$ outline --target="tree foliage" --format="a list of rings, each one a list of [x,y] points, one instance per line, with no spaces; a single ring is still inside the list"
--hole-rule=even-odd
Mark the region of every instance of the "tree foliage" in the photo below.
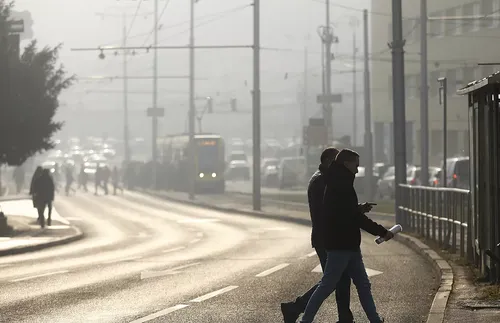
[[[73,84],[74,76],[68,77],[64,67],[58,64],[59,53],[61,45],[54,47],[45,47],[39,51],[36,40],[32,41],[25,47],[21,57],[14,57],[6,42],[0,40],[0,164],[19,165],[35,154],[53,148],[54,144],[51,139],[54,134],[61,129],[64,124],[53,120],[59,106],[58,98],[61,92]],[[6,33],[7,22],[11,5],[6,5],[0,0],[0,37]]]

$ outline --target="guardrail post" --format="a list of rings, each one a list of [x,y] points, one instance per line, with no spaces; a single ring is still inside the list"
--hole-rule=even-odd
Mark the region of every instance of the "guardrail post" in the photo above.
[[[431,228],[432,232],[431,236],[434,241],[436,240],[436,220],[435,218],[437,213],[438,207],[437,199],[438,199],[437,191],[430,189],[431,195],[432,196],[431,201],[432,212],[431,216],[432,216],[431,220],[432,224]]]
[[[457,192],[453,192],[451,193],[452,199],[452,209],[453,211],[451,215],[452,233],[452,252],[456,254],[457,246],[457,230],[456,226],[457,210],[457,202],[458,204],[457,196]]]
[[[438,225],[438,242],[440,247],[444,246],[443,245],[443,234],[442,236],[443,226],[442,219],[444,212],[444,192],[440,190],[439,189],[438,193],[439,213],[438,211],[437,217],[438,217],[437,221]]]
[[[465,238],[464,217],[465,211],[466,213],[465,206],[465,201],[464,194],[460,194],[460,244],[460,256],[463,257],[465,256],[465,245],[466,243]]]
[[[472,218],[474,215],[472,214],[471,201],[471,196],[469,192],[467,195],[467,249],[467,258],[469,263],[474,264],[474,258],[473,253],[474,255],[473,240],[472,227],[471,222],[472,224]]]

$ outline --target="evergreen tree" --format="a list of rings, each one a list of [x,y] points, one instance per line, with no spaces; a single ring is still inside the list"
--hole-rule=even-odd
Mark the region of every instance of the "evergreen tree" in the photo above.
[[[58,98],[61,92],[73,83],[74,77],[68,77],[64,67],[58,64],[58,56],[61,44],[53,48],[47,47],[39,50],[35,39],[27,45],[20,58],[12,54],[18,50],[11,48],[7,37],[9,14],[12,5],[6,5],[0,0],[0,164],[20,165],[37,153],[54,148],[54,142],[50,139],[64,124],[53,120],[59,106]]]

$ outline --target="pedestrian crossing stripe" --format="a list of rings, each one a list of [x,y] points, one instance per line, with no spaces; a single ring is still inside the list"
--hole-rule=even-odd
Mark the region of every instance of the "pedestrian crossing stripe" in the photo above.
[[[371,277],[379,275],[383,273],[383,272],[368,268],[365,268],[366,272],[369,278],[370,277]],[[311,271],[314,273],[322,273],[322,269],[320,264],[319,264]]]

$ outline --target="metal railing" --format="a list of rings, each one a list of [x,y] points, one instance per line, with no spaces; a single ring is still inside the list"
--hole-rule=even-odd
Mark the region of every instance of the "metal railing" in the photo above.
[[[461,257],[466,258],[471,264],[473,261],[473,247],[472,243],[473,239],[471,231],[468,225],[472,216],[470,210],[470,191],[461,189],[449,188],[414,186],[401,184],[399,193],[401,198],[401,205],[398,205],[398,209],[401,214],[403,228],[435,242],[442,248],[448,249],[455,254],[458,249]]]

